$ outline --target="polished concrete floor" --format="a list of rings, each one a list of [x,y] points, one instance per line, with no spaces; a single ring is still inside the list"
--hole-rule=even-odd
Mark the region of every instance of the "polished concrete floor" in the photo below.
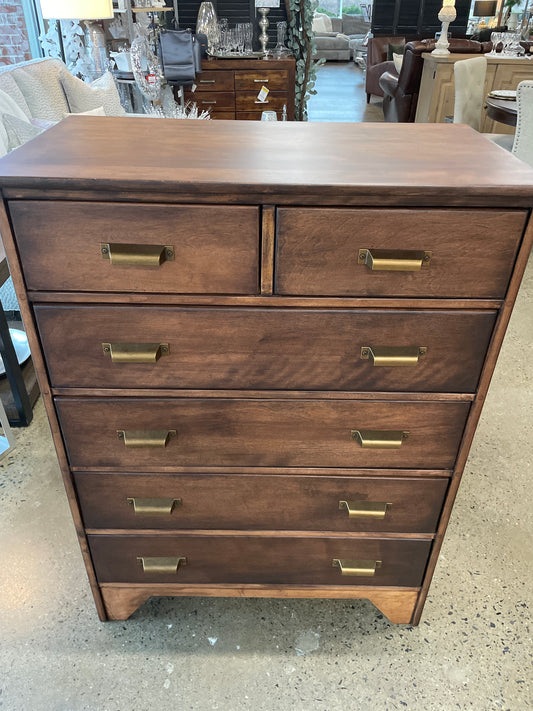
[[[78,548],[41,401],[30,429],[18,429],[16,450],[0,463],[0,711],[204,711],[215,709],[222,711],[456,711],[523,711],[533,707],[532,603],[533,599],[533,512],[531,492],[533,484],[533,262],[531,258],[478,429],[420,626],[391,625],[368,601],[166,598],[150,600],[126,622],[101,623],[97,617]],[[348,66],[332,71],[357,73],[361,71]]]
[[[311,96],[308,102],[308,120],[326,122],[383,122],[382,98],[372,95],[370,104],[366,104],[365,79],[365,74],[363,70],[355,65],[353,61],[347,62],[330,61],[318,68],[316,86],[317,94]]]

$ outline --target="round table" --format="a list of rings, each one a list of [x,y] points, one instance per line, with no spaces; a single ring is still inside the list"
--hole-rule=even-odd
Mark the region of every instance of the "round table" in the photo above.
[[[498,122],[511,126],[516,127],[517,123],[517,104],[516,100],[502,100],[488,96],[485,101],[487,113],[488,117]]]

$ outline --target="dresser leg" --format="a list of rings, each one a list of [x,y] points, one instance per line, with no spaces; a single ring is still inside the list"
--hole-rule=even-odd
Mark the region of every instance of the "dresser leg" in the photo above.
[[[367,597],[392,623],[399,624],[419,624],[412,621],[418,597],[418,592],[412,591],[374,591]]]
[[[111,587],[101,586],[101,593],[104,603],[108,620],[126,620],[143,604],[148,600],[151,595],[143,590],[129,588]]]

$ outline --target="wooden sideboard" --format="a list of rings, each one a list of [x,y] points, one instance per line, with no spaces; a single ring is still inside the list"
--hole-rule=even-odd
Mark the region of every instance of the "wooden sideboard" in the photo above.
[[[471,58],[476,55],[458,54],[453,54],[441,56],[424,53],[423,58],[424,62],[415,122],[443,123],[446,117],[454,116],[454,62]],[[515,89],[521,81],[533,79],[533,62],[528,59],[507,59],[485,55],[487,59],[487,71],[485,83],[485,95],[496,89]],[[514,133],[514,129],[507,125],[493,121],[483,112],[482,121],[480,129],[481,133]]]
[[[278,121],[282,119],[283,106],[287,107],[287,120],[294,120],[295,100],[295,61],[293,57],[282,59],[244,59],[221,59],[209,58],[202,61],[202,73],[198,75],[194,93],[190,88],[185,91],[185,101],[195,101],[200,109],[211,109],[211,119],[260,120],[262,112],[266,110],[277,111]],[[258,101],[258,95],[263,85],[270,90],[265,102]]]
[[[533,170],[465,126],[426,124],[340,124],[300,123],[250,123],[161,120],[154,134],[150,118],[70,117],[0,161],[0,227],[24,319],[84,560],[101,619],[124,619],[152,595],[368,598],[395,623],[418,623],[487,390],[532,244]]]

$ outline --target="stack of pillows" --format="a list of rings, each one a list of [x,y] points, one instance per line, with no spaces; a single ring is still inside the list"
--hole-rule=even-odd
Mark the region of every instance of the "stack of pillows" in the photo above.
[[[22,145],[67,116],[75,114],[110,116],[125,115],[113,77],[109,71],[89,85],[73,76],[60,60],[44,60],[21,67],[16,67],[0,74],[0,156]]]

